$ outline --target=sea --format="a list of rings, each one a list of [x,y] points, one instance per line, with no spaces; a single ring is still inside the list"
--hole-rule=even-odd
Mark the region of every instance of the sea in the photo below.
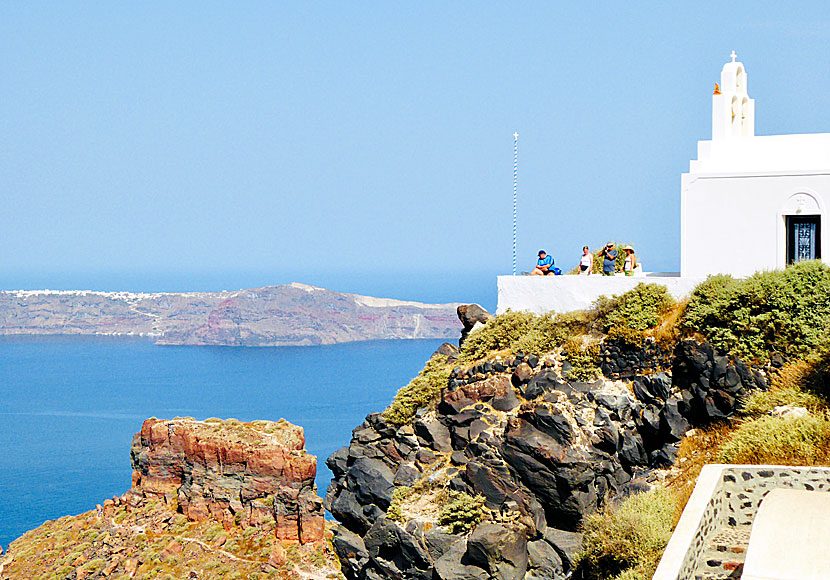
[[[242,421],[285,419],[305,429],[307,450],[318,457],[317,488],[323,497],[332,475],[325,465],[326,456],[350,442],[351,431],[370,413],[386,408],[398,389],[414,377],[443,340],[405,340],[358,342],[327,346],[264,348],[157,346],[147,339],[65,337],[0,338],[0,543],[4,548],[15,538],[49,520],[94,509],[96,504],[127,491],[131,485],[130,444],[146,417],[236,418]]]

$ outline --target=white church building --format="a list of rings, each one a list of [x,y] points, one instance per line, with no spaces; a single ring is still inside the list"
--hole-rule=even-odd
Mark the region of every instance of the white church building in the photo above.
[[[723,66],[719,88],[713,96],[712,140],[698,142],[697,156],[681,179],[681,275],[694,277],[717,273],[745,276],[760,270],[782,268],[795,260],[830,257],[827,236],[822,237],[822,226],[830,200],[830,133],[793,135],[755,136],[755,102],[749,97],[746,68],[732,54],[732,61]]]
[[[681,175],[681,274],[644,274],[648,280],[618,276],[611,278],[599,276],[499,276],[498,281],[498,313],[508,309],[541,312],[552,310],[560,312],[586,308],[599,296],[622,293],[643,281],[665,284],[671,293],[680,299],[708,275],[722,273],[743,277],[760,270],[780,269],[797,260],[820,259],[830,263],[830,235],[821,236],[830,200],[830,133],[816,134],[755,136],[755,101],[749,96],[747,70],[734,53],[723,67],[713,95],[711,140],[698,142],[697,159],[691,161],[689,171]]]

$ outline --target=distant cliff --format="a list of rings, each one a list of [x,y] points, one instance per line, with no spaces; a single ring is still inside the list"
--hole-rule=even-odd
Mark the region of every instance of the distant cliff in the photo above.
[[[379,339],[452,338],[457,336],[460,328],[454,304],[435,305],[347,294],[306,285],[294,283],[232,292],[150,293],[75,291],[0,291],[0,335],[130,335],[154,337],[158,344],[180,345],[276,346],[304,346]]]

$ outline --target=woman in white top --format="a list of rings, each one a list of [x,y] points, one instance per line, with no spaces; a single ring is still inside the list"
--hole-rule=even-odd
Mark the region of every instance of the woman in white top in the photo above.
[[[636,257],[633,247],[629,246],[624,246],[623,250],[626,254],[623,269],[625,276],[633,276],[637,264]]]
[[[579,275],[591,275],[593,268],[593,255],[590,251],[588,246],[583,246],[583,255],[581,256],[579,269]]]

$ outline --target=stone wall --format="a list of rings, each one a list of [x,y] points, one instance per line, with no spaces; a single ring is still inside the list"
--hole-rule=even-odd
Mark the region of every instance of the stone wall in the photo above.
[[[652,580],[694,580],[699,574],[703,565],[702,556],[713,535],[723,527],[751,528],[753,520],[764,497],[773,489],[782,488],[812,491],[830,491],[830,468],[756,465],[706,465],[703,470],[654,576]]]
[[[276,538],[287,541],[310,542],[322,540],[324,525],[322,501],[317,495],[314,480],[316,473],[316,457],[305,452],[303,429],[286,422],[257,421],[252,423],[214,420],[198,421],[186,417],[170,420],[147,419],[134,437],[131,450],[133,485],[129,493],[136,496],[161,498],[169,504],[176,503],[179,510],[191,520],[198,521],[211,518],[221,523],[226,528],[255,526],[274,520]]]

